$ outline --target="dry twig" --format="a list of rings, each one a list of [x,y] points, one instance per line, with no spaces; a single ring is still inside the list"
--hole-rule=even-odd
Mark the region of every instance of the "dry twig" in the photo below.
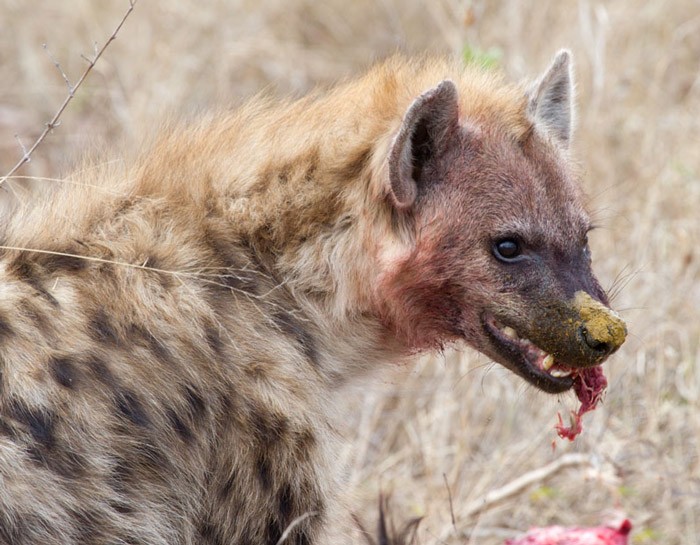
[[[564,455],[550,463],[540,468],[531,471],[515,479],[504,486],[489,492],[480,498],[469,503],[464,510],[464,517],[476,515],[507,499],[512,496],[516,495],[526,488],[536,483],[542,482],[549,477],[565,468],[575,466],[591,466],[595,465],[590,455],[574,453]]]
[[[23,165],[30,161],[32,154],[47,136],[49,132],[60,125],[60,117],[68,105],[74,97],[76,92],[110,44],[115,40],[118,33],[133,10],[138,0],[129,0],[129,7],[115,29],[101,48],[96,51],[92,60],[84,56],[82,57],[88,61],[88,65],[78,80],[75,85],[71,85],[70,81],[58,62],[49,52],[46,44],[42,44],[54,64],[60,72],[68,88],[68,93],[65,99],[50,121],[46,123],[43,131],[31,147],[27,149],[16,136],[23,153],[21,158],[9,172],[0,179],[0,185],[15,174]]]

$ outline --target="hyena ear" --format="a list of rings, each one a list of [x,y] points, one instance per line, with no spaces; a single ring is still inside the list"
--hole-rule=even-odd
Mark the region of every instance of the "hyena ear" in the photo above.
[[[571,62],[571,53],[567,50],[561,50],[557,55],[549,68],[531,87],[527,92],[528,102],[528,113],[535,124],[542,127],[560,143],[564,148],[568,148],[571,139],[574,113],[573,108],[574,89]]]
[[[459,108],[457,88],[451,80],[444,80],[437,86],[425,92],[415,99],[405,114],[401,127],[393,143],[389,156],[389,169],[390,191],[394,206],[402,211],[412,206],[418,194],[418,188],[424,180],[424,168],[431,159],[440,153],[446,144],[449,136],[458,125]]]

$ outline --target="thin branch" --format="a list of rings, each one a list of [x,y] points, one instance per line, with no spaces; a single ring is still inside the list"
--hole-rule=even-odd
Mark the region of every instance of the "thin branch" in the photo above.
[[[76,88],[72,86],[68,77],[58,61],[51,53],[48,48],[48,46],[45,42],[42,46],[53,63],[61,75],[67,85],[69,97],[72,98]]]
[[[571,453],[564,455],[550,463],[540,468],[531,471],[517,478],[500,488],[491,491],[480,498],[469,503],[464,510],[464,517],[468,517],[476,515],[509,498],[519,493],[526,488],[536,483],[542,482],[549,477],[565,468],[575,466],[595,466],[594,462],[591,456],[577,453]]]
[[[173,276],[183,282],[187,279],[197,279],[204,284],[221,287],[243,296],[254,303],[258,301],[274,308],[281,308],[279,304],[265,299],[283,284],[278,284],[272,287],[266,292],[262,294],[254,294],[241,288],[237,288],[227,283],[220,282],[206,278],[208,276],[219,278],[227,276],[236,278],[235,272],[225,268],[223,269],[230,274],[225,275],[203,272],[213,269],[209,268],[201,269],[201,273],[195,270],[189,271],[183,271],[163,269],[148,266],[147,263],[142,264],[126,262],[85,255],[16,246],[0,245],[0,250],[6,250],[76,258],[91,262],[116,265],[122,267],[153,272]],[[246,272],[245,268],[240,272]],[[261,310],[255,305],[256,309]]]
[[[15,134],[15,138],[23,153],[23,156],[26,157],[28,156],[27,148],[26,148],[21,139],[19,136],[20,135]]]
[[[32,154],[54,128],[58,127],[60,123],[60,117],[68,105],[74,97],[76,92],[110,44],[115,40],[118,33],[133,10],[138,0],[129,0],[129,7],[115,29],[102,47],[95,54],[92,60],[86,58],[89,64],[74,86],[71,86],[67,77],[56,60],[49,54],[50,57],[61,73],[69,88],[69,92],[64,101],[56,112],[51,120],[45,124],[44,130],[30,148],[24,152],[21,158],[13,168],[5,175],[0,180],[0,186],[20,168],[30,160]],[[44,48],[49,52],[44,44]]]

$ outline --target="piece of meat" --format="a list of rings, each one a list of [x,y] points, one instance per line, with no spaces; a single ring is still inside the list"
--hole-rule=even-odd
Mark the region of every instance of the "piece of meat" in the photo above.
[[[578,411],[571,411],[571,424],[568,428],[564,424],[560,413],[558,416],[558,422],[556,429],[559,437],[573,441],[582,431],[582,415],[595,409],[607,385],[607,380],[604,374],[601,366],[597,366],[580,370],[574,377],[574,391],[581,404]]]
[[[618,527],[570,528],[556,526],[541,528],[534,528],[519,538],[506,540],[505,545],[628,545],[628,540],[632,527],[631,521],[625,519]]]

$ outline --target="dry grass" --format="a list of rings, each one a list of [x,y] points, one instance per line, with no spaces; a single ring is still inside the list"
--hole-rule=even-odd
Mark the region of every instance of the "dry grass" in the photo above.
[[[189,114],[214,103],[234,103],[269,85],[282,94],[296,93],[346,77],[394,50],[497,51],[503,68],[516,79],[539,72],[558,47],[571,47],[577,61],[580,112],[576,146],[599,225],[592,241],[598,276],[616,293],[615,304],[628,321],[632,337],[607,366],[611,386],[603,407],[585,418],[585,434],[572,445],[557,441],[553,451],[555,413],[574,406],[572,397],[550,398],[523,386],[519,380],[474,353],[450,353],[395,372],[363,394],[347,457],[351,465],[350,479],[359,511],[368,520],[375,514],[378,490],[393,491],[393,509],[405,519],[422,514],[421,544],[469,543],[494,544],[534,524],[592,525],[615,513],[625,513],[636,523],[632,543],[690,544],[700,535],[700,257],[697,242],[700,238],[700,8],[696,0],[603,2],[594,0],[522,2],[515,0],[436,1],[403,0],[314,2],[310,0],[216,1],[208,2],[151,0],[141,4],[62,119],[62,125],[39,150],[23,174],[57,177],[96,141],[110,147],[136,138],[168,110]],[[58,3],[0,0],[0,175],[9,169],[21,154],[14,133],[27,143],[37,136],[65,95],[65,84],[42,48],[44,42],[72,79],[84,69],[80,53],[91,55],[94,42],[107,38],[128,2],[83,0]],[[591,462],[556,472],[477,512],[469,503],[570,452],[584,453]]]

